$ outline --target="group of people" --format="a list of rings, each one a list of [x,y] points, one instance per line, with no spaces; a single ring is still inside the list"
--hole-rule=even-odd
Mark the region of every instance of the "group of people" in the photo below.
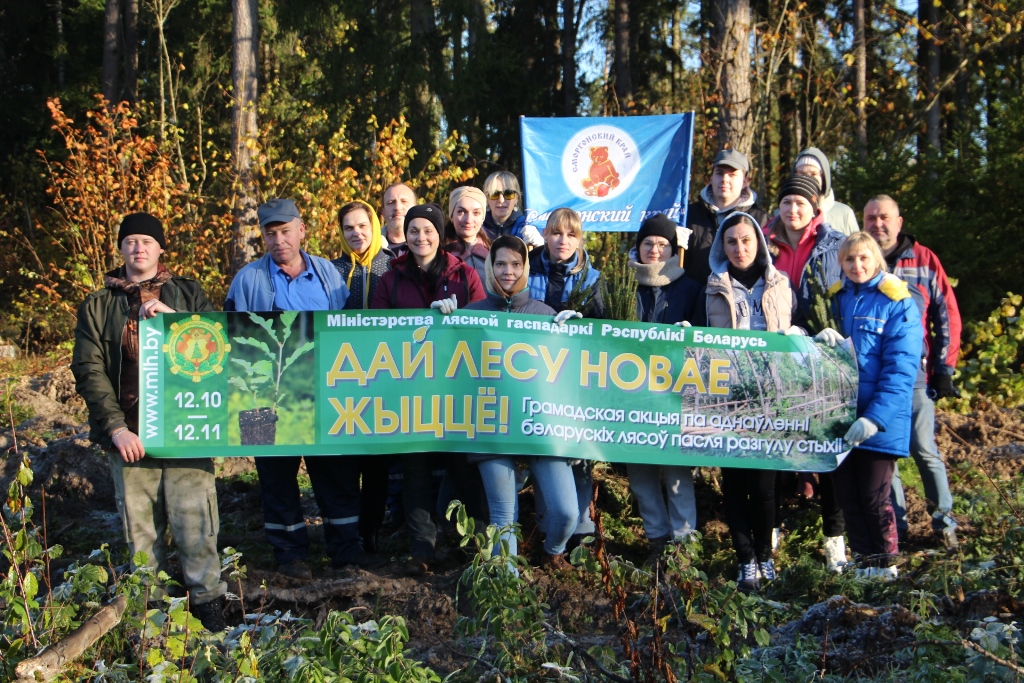
[[[707,184],[688,208],[689,240],[681,244],[679,226],[661,213],[643,221],[628,259],[637,283],[636,319],[649,322],[813,335],[828,345],[852,338],[860,376],[856,421],[845,438],[853,450],[838,470],[814,483],[820,495],[827,565],[840,572],[846,562],[844,531],[860,568],[867,575],[894,576],[899,529],[905,528],[905,502],[894,462],[910,453],[918,463],[933,510],[933,526],[951,548],[957,541],[945,465],[935,446],[933,398],[956,393],[951,380],[959,349],[959,319],[952,291],[936,256],[903,231],[896,201],[882,194],[867,202],[862,232],[850,207],[834,201],[828,158],[814,148],[802,152],[778,194],[778,214],[768,217],[749,185],[750,169],[746,156],[728,148],[717,155]],[[239,270],[228,289],[225,311],[396,309],[469,309],[553,316],[553,321],[605,316],[600,275],[589,259],[580,216],[568,207],[552,210],[542,231],[527,222],[520,208],[522,193],[515,175],[502,171],[487,177],[482,190],[467,185],[452,190],[446,206],[419,202],[413,189],[402,183],[387,188],[381,200],[383,226],[372,204],[357,199],[340,208],[341,254],[332,261],[305,252],[306,226],[293,200],[272,198],[257,210],[266,254]],[[91,438],[108,453],[127,540],[157,571],[168,571],[164,534],[174,537],[192,610],[210,629],[223,628],[224,593],[216,544],[218,522],[212,462],[208,459],[148,459],[138,435],[139,320],[168,312],[214,310],[195,280],[171,274],[159,259],[167,246],[161,222],[146,213],[124,217],[117,238],[125,264],[107,274],[104,288],[88,296],[79,309],[72,369],[89,410]],[[401,502],[410,544],[404,571],[423,575],[434,561],[439,497],[433,474],[440,466],[446,470],[441,496],[461,498],[473,515],[506,530],[502,537],[514,554],[524,469],[533,483],[545,566],[565,569],[567,546],[592,531],[590,463],[561,458],[447,453],[365,457],[317,456],[304,461],[324,526],[325,551],[333,566],[373,568],[385,563],[376,546],[392,473],[402,470]],[[777,533],[777,473],[763,470],[725,469],[722,481],[724,512],[738,559],[740,588],[754,590],[777,575],[772,557]],[[308,535],[297,479],[302,457],[256,458],[266,535],[281,574],[300,580],[311,578]],[[629,464],[628,475],[652,553],[698,528],[693,473],[690,467]],[[808,329],[812,278],[829,291],[838,329]],[[157,583],[149,597],[159,601],[165,589]]]

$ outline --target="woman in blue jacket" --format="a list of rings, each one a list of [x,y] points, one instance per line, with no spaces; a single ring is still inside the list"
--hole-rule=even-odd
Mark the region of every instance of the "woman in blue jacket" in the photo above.
[[[896,577],[895,557],[898,553],[896,521],[889,495],[895,460],[907,456],[909,450],[913,386],[917,375],[923,335],[918,312],[903,281],[885,272],[885,262],[877,243],[869,234],[861,232],[846,238],[840,247],[838,256],[845,276],[829,291],[835,291],[833,306],[841,334],[831,329],[824,329],[816,338],[834,347],[843,337],[851,337],[858,363],[859,385],[856,420],[843,438],[852,450],[832,475],[836,496],[845,516],[847,533],[853,553],[864,557],[865,568],[858,570],[862,575],[887,579]]]

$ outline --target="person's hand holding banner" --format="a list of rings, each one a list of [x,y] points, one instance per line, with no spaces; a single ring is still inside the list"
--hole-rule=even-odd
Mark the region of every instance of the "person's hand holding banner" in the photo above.
[[[868,440],[878,432],[878,426],[874,424],[871,420],[865,417],[859,417],[851,426],[844,437],[844,441],[851,447],[855,447]]]
[[[571,310],[565,310],[555,314],[554,321],[556,324],[563,325],[570,319],[583,317],[581,313]]]
[[[804,329],[796,325],[792,325],[784,330],[780,330],[779,333],[783,335],[790,336],[806,336],[806,333]]]
[[[674,323],[675,327],[676,326],[685,328],[692,327],[691,323],[685,320],[684,320]]]
[[[521,239],[530,247],[543,247],[545,242],[539,230],[535,226],[527,224],[523,226],[521,233]]]
[[[842,342],[844,339],[840,333],[830,328],[825,328],[813,337],[815,340],[823,343],[831,347],[834,347]]]
[[[437,308],[444,315],[448,315],[454,312],[458,307],[457,297],[453,295],[452,297],[435,301],[431,305],[432,309]]]

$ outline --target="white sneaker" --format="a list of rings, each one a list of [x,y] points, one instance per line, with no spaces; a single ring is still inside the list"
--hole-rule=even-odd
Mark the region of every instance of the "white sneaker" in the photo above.
[[[890,581],[895,580],[898,576],[898,567],[894,565],[887,567],[880,567],[876,568],[873,577],[874,578],[881,581]]]
[[[841,573],[847,561],[845,545],[843,536],[835,536],[833,537],[826,537],[824,543],[824,549],[826,564],[829,571],[836,573]]]
[[[771,541],[771,545],[773,553],[777,552],[779,548],[780,544],[781,536],[780,529],[777,527],[772,529]]]

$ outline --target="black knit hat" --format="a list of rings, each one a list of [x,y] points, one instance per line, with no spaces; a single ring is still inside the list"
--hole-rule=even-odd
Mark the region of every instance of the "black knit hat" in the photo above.
[[[404,231],[408,234],[408,227],[412,219],[417,218],[425,218],[433,223],[439,235],[444,235],[445,218],[440,206],[435,203],[428,203],[426,204],[421,204],[410,207],[405,215],[403,227]]]
[[[120,225],[118,235],[118,248],[120,249],[124,239],[131,235],[145,235],[154,238],[162,249],[166,249],[166,244],[164,232],[161,222],[155,217],[147,213],[134,213],[124,217]]]
[[[782,199],[787,196],[796,195],[801,196],[808,200],[811,204],[817,207],[821,191],[818,181],[812,177],[804,175],[796,174],[789,177],[781,186],[778,193],[778,202],[781,203]]]
[[[672,220],[663,214],[656,214],[648,218],[642,223],[637,233],[636,242],[636,248],[638,249],[645,238],[649,236],[659,236],[665,238],[671,246],[673,254],[677,253],[677,231],[678,225]]]

